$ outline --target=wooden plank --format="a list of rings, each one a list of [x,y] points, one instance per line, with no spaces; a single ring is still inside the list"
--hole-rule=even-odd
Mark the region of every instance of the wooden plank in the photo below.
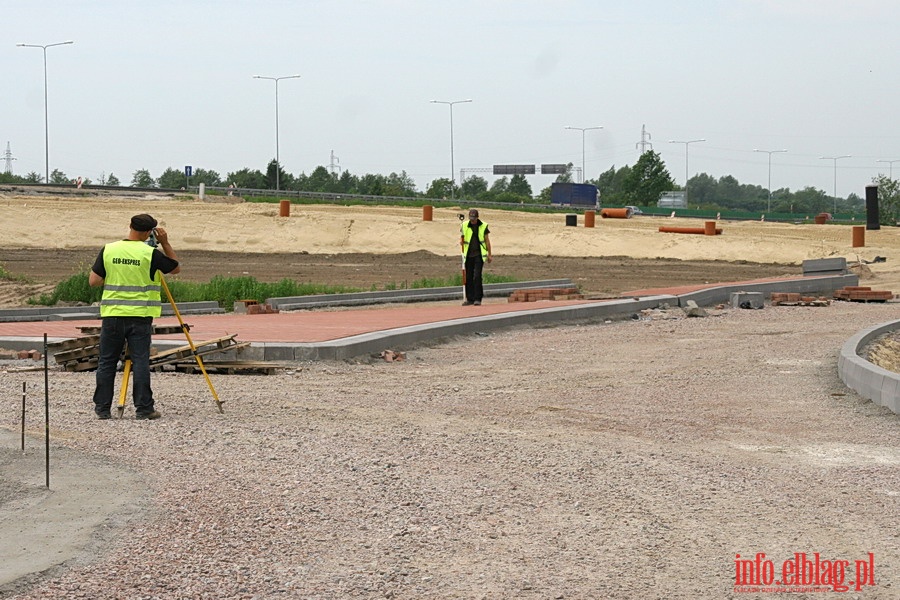
[[[176,352],[167,352],[161,355],[152,356],[150,361],[151,365],[162,364],[168,364],[183,359],[187,359],[195,356],[189,346]],[[231,350],[249,346],[249,342],[245,343],[235,344],[225,347],[211,347],[213,348],[198,347],[196,354],[202,356],[215,353],[225,352]]]
[[[85,336],[58,342],[48,343],[48,349],[52,349],[56,351],[61,351],[80,348],[91,345],[95,345],[99,344],[99,335],[95,335],[93,336]]]
[[[185,345],[151,356],[151,362],[156,358],[166,358],[173,355],[177,355],[186,353],[191,354],[191,345]],[[210,345],[215,345],[221,348],[221,344],[226,343],[226,341],[233,342],[237,334],[234,334],[198,343],[195,342],[194,345],[198,350],[202,347]]]
[[[172,334],[178,334],[183,332],[182,328],[178,325],[154,325],[153,334],[161,335]],[[189,324],[185,323],[185,327],[189,332],[191,328]]]
[[[151,356],[151,368],[157,367],[174,363],[188,359],[194,360],[189,346],[186,352],[181,352],[178,356],[173,356],[168,353],[164,359],[158,360]],[[202,357],[209,355],[247,347],[250,347],[250,342],[242,342],[223,348],[213,348],[202,350],[199,347],[197,354]]]
[[[58,343],[58,345],[68,349],[53,354],[57,363],[62,365],[65,370],[75,372],[97,369],[99,359],[99,336],[88,336]],[[235,342],[236,334],[227,336],[207,340],[194,344],[197,354],[201,357],[243,348],[251,346],[249,342]],[[190,344],[158,353],[150,356],[150,365],[152,369],[180,361],[196,363]],[[181,332],[181,328],[177,326],[166,326],[176,333]]]
[[[72,372],[79,372],[97,369],[99,360],[97,358],[92,360],[84,361],[78,361],[67,363],[64,370]]]
[[[208,373],[213,373],[236,374],[243,372],[258,372],[267,375],[273,375],[277,369],[284,366],[276,363],[260,361],[203,361],[204,366]],[[183,362],[177,362],[173,364],[177,371],[192,374],[201,372],[199,367],[196,361],[187,361]]]
[[[63,363],[72,360],[76,360],[92,356],[99,356],[99,344],[62,352],[58,352],[53,355],[57,363]]]

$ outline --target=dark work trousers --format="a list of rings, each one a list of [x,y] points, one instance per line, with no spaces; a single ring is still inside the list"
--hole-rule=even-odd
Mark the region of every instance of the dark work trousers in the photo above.
[[[154,411],[154,402],[151,391],[149,362],[152,327],[152,317],[103,317],[100,335],[100,350],[98,368],[96,372],[96,385],[93,398],[96,413],[109,412],[112,404],[117,365],[126,342],[132,363],[131,377],[133,389],[133,402],[137,414],[146,414]]]
[[[482,255],[478,254],[473,256],[466,256],[465,265],[466,278],[465,289],[466,300],[473,302],[482,300],[484,295],[482,277],[484,262]]]

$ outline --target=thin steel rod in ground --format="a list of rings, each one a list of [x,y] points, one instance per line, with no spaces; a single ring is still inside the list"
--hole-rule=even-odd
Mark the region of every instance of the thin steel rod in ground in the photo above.
[[[24,455],[25,449],[25,428],[26,406],[26,389],[27,383],[23,381],[22,384],[22,399],[21,422],[21,450]]]
[[[45,459],[46,487],[50,489],[50,447],[49,410],[49,386],[48,350],[47,333],[44,333],[43,353],[44,361],[45,398]]]

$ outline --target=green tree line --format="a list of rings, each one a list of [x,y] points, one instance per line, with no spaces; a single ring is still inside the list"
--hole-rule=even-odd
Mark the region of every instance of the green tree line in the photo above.
[[[356,175],[347,170],[335,173],[320,165],[310,173],[290,174],[272,159],[264,171],[246,168],[222,176],[213,169],[196,168],[188,179],[182,170],[169,167],[156,178],[146,169],[139,169],[132,174],[130,185],[134,187],[176,189],[203,184],[209,187],[233,187],[255,189],[275,189],[277,180],[280,189],[311,192],[419,198],[463,198],[476,202],[503,202],[523,204],[550,204],[551,186],[535,194],[524,175],[497,178],[491,184],[483,177],[474,174],[458,184],[447,178],[436,178],[420,193],[413,179],[404,171],[397,173]],[[707,210],[735,210],[764,213],[817,214],[823,212],[856,213],[864,211],[864,202],[857,194],[835,199],[822,190],[809,186],[797,191],[781,188],[770,192],[760,185],[742,184],[731,175],[716,178],[704,172],[689,178],[688,187],[689,207]],[[651,150],[642,154],[634,166],[612,167],[586,182],[597,186],[604,206],[654,206],[662,192],[683,189],[676,184],[659,154]],[[879,186],[881,220],[887,225],[900,222],[900,201],[897,181],[881,175],[872,181]],[[40,183],[44,177],[33,171],[24,177],[6,173],[0,175],[0,183]],[[57,169],[50,176],[51,183],[70,184],[75,182]],[[101,176],[100,185],[121,185],[117,177],[112,173]],[[572,182],[572,163],[556,178],[556,182]],[[86,186],[95,183],[85,179]]]
[[[733,176],[727,175],[717,179],[705,173],[692,176],[687,182],[689,207],[705,210],[734,210],[763,213],[817,214],[823,212],[834,212],[836,203],[837,213],[856,213],[864,211],[864,200],[852,192],[847,198],[835,199],[824,191],[809,186],[793,193],[788,187],[771,191],[771,211],[769,211],[769,191],[760,185],[742,184]],[[587,181],[598,187],[603,204],[612,206],[625,205],[649,206],[655,204],[661,192],[685,189],[674,184],[659,155],[651,150],[643,154],[634,167],[625,166],[617,169],[613,166],[593,180]],[[896,221],[900,215],[893,210],[895,193],[888,185],[891,180],[881,175],[873,181],[879,185],[880,203],[885,219]]]

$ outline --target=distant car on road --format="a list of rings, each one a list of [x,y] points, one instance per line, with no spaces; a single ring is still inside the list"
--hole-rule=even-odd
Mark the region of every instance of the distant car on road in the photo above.
[[[643,213],[641,209],[639,207],[635,206],[625,206],[625,208],[629,211],[629,215],[631,216],[636,215],[642,215]]]

